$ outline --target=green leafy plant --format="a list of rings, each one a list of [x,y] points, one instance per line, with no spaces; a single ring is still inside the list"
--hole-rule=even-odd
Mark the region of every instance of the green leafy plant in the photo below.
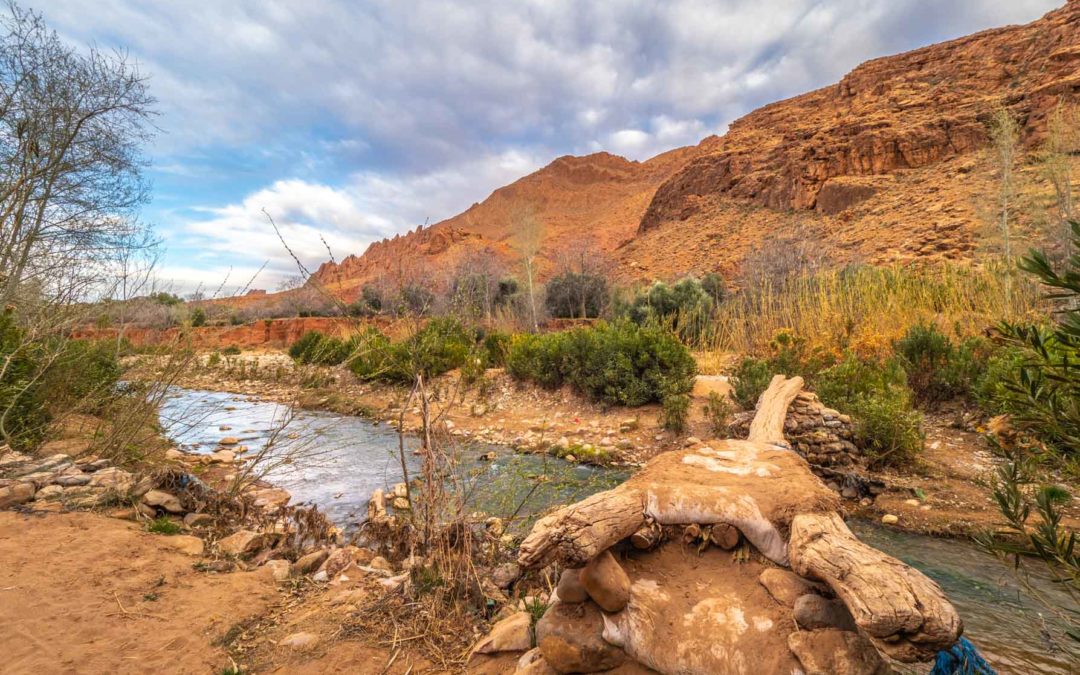
[[[728,428],[728,421],[733,412],[733,406],[729,398],[716,392],[710,392],[707,401],[703,406],[703,411],[710,425],[710,428],[714,435],[718,436],[722,436],[726,435]]]
[[[181,532],[181,526],[166,516],[161,516],[152,520],[147,524],[146,528],[149,532],[169,536],[175,535]]]
[[[201,307],[197,307],[191,312],[190,319],[190,325],[193,327],[201,327],[206,325],[208,319],[206,311]]]
[[[671,394],[663,398],[660,420],[661,424],[664,429],[678,433],[684,432],[687,426],[691,401],[688,394]]]
[[[731,375],[732,395],[736,402],[745,410],[751,410],[756,406],[758,398],[765,390],[774,372],[772,366],[765,360],[752,357],[744,357]]]

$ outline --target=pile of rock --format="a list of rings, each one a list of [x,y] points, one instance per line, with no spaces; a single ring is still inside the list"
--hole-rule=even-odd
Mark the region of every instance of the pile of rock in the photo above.
[[[860,466],[865,464],[865,456],[853,441],[854,427],[850,417],[826,406],[812,392],[800,392],[789,408],[784,423],[784,434],[792,448],[814,465],[830,467]],[[732,435],[737,438],[746,438],[755,412],[749,411],[736,415],[731,427]]]
[[[150,479],[138,479],[132,473],[111,465],[108,460],[94,457],[75,459],[65,453],[39,458],[11,451],[5,445],[0,451],[0,510],[36,501],[56,503],[71,509],[87,509],[118,502],[129,496],[142,497],[154,486]]]

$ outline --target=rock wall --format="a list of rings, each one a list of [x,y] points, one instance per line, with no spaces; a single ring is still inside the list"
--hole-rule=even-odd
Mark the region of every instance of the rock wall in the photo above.
[[[238,326],[207,326],[196,328],[184,328],[176,327],[163,329],[129,326],[122,329],[112,328],[103,329],[86,327],[75,331],[73,336],[82,339],[114,339],[120,334],[137,347],[184,344],[189,344],[196,349],[217,349],[230,346],[245,348],[281,348],[289,346],[309,330],[334,335],[342,335],[355,329],[355,320],[330,317],[307,317],[262,320]]]
[[[812,392],[800,392],[789,408],[785,419],[784,434],[792,448],[813,465],[829,467],[842,467],[865,464],[865,457],[853,441],[853,424],[849,416],[827,407]],[[747,436],[754,411],[737,414],[730,427],[735,437],[743,438]]]

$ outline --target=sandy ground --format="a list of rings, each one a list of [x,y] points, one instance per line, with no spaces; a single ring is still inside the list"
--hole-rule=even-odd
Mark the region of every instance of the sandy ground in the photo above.
[[[99,513],[2,511],[0,521],[0,672],[12,675],[50,673],[219,673],[236,663],[248,672],[386,674],[440,672],[423,659],[405,651],[395,654],[386,647],[336,635],[346,613],[354,608],[333,605],[333,597],[347,589],[332,586],[299,592],[288,582],[279,586],[271,578],[269,568],[221,573],[196,571],[192,565],[201,560],[170,549],[169,537],[148,533],[139,524]],[[468,672],[490,675],[512,671],[517,654],[477,660]],[[284,636],[303,631],[319,635],[320,641],[312,650],[296,651],[277,644]]]

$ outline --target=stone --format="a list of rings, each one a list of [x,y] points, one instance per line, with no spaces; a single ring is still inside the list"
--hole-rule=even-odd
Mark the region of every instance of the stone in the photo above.
[[[626,655],[622,650],[604,641],[602,637],[604,621],[599,608],[592,602],[569,604],[560,602],[550,606],[535,627],[536,643],[544,660],[559,673],[591,673],[610,669],[618,666],[626,660]]]
[[[62,497],[64,504],[73,509],[92,508],[104,505],[114,500],[116,492],[110,488],[88,485],[65,488]]]
[[[72,487],[86,485],[90,484],[91,480],[91,475],[80,472],[61,475],[54,478],[53,483],[58,486],[67,487]]]
[[[630,588],[630,579],[609,550],[605,550],[590,561],[581,572],[581,582],[591,598],[604,610],[608,612],[619,612],[625,607],[629,600]]]
[[[64,489],[61,485],[49,485],[39,490],[35,493],[34,498],[37,501],[43,501],[47,500],[58,499],[62,496]]]
[[[235,460],[235,453],[228,450],[218,450],[211,454],[211,462],[216,463],[233,463]]]
[[[343,572],[349,565],[353,564],[354,560],[351,550],[348,548],[333,549],[318,570],[326,572],[328,578],[333,579]]]
[[[287,636],[280,641],[277,645],[297,651],[305,652],[314,650],[319,644],[320,640],[319,636],[313,633],[307,632],[299,632]]]
[[[159,508],[170,513],[179,514],[185,511],[179,499],[170,493],[159,490],[151,490],[143,495],[141,502],[149,506]]]
[[[811,630],[826,628],[854,631],[856,627],[853,617],[841,601],[834,599],[828,599],[814,593],[809,593],[798,598],[795,602],[793,609],[793,617],[800,628]]]
[[[567,569],[563,570],[558,583],[556,592],[560,601],[571,604],[584,602],[589,596],[581,580],[581,568],[575,569]]]
[[[919,507],[922,503],[917,499],[912,498],[905,500],[904,505],[912,507]]]
[[[881,523],[887,525],[896,525],[899,521],[899,517],[893,514],[884,514],[881,519]]]
[[[166,547],[170,548],[190,556],[200,556],[204,553],[205,547],[205,543],[201,538],[188,535],[172,535],[174,536],[163,537],[162,540]]]
[[[406,498],[408,497],[408,489],[405,483],[401,482],[394,485],[391,490],[391,494],[395,497]]]
[[[17,483],[0,489],[0,509],[4,509],[31,501],[34,497],[36,492],[35,486],[31,483]]]
[[[352,589],[338,593],[331,601],[331,606],[348,605],[357,605],[364,601],[367,597],[367,592],[362,589]]]
[[[827,593],[825,587],[820,584],[806,579],[789,570],[778,568],[768,568],[759,575],[759,581],[776,601],[791,609],[799,598],[811,593],[822,595]]]
[[[190,528],[196,528],[209,526],[214,523],[214,517],[206,513],[189,513],[184,516],[183,523]]]
[[[518,612],[494,624],[489,633],[474,646],[473,653],[488,654],[512,651],[522,651],[529,650],[532,646],[531,615],[527,612]]]
[[[496,566],[491,573],[491,579],[495,586],[501,590],[506,590],[511,586],[520,578],[522,571],[519,565],[513,562],[508,562]]]
[[[828,629],[817,631],[795,631],[788,636],[788,645],[799,661],[807,675],[885,675],[892,671],[874,647],[866,638],[855,632]]]
[[[296,560],[292,567],[292,572],[294,576],[300,576],[308,574],[318,569],[329,555],[328,549],[321,549],[307,554]]]
[[[115,467],[111,467],[101,470],[93,474],[89,485],[95,487],[99,487],[111,489],[121,494],[125,494],[135,485],[135,478],[131,473]]]
[[[187,454],[183,452],[174,448],[171,448],[165,451],[165,459],[172,461],[178,461],[183,459]]]
[[[240,441],[235,437],[224,437],[219,441],[219,445],[224,446],[231,446],[238,445]]]
[[[280,559],[275,559],[266,561],[265,567],[269,569],[272,577],[277,582],[284,582],[290,577],[292,566],[288,560]]]
[[[256,506],[267,508],[280,507],[286,505],[291,499],[291,494],[284,488],[264,488],[255,490],[252,494]]]
[[[387,591],[394,592],[401,590],[405,585],[409,578],[409,573],[404,573],[397,576],[378,580],[378,584],[387,590]]]
[[[241,530],[219,541],[217,545],[219,550],[224,554],[242,557],[250,555],[256,552],[263,547],[265,539],[262,534],[248,530]]]
[[[395,497],[391,504],[394,509],[399,510],[407,510],[410,508],[410,504],[407,498],[403,497]]]
[[[384,558],[380,556],[374,556],[368,564],[369,567],[373,569],[392,573],[394,570],[393,566]]]

